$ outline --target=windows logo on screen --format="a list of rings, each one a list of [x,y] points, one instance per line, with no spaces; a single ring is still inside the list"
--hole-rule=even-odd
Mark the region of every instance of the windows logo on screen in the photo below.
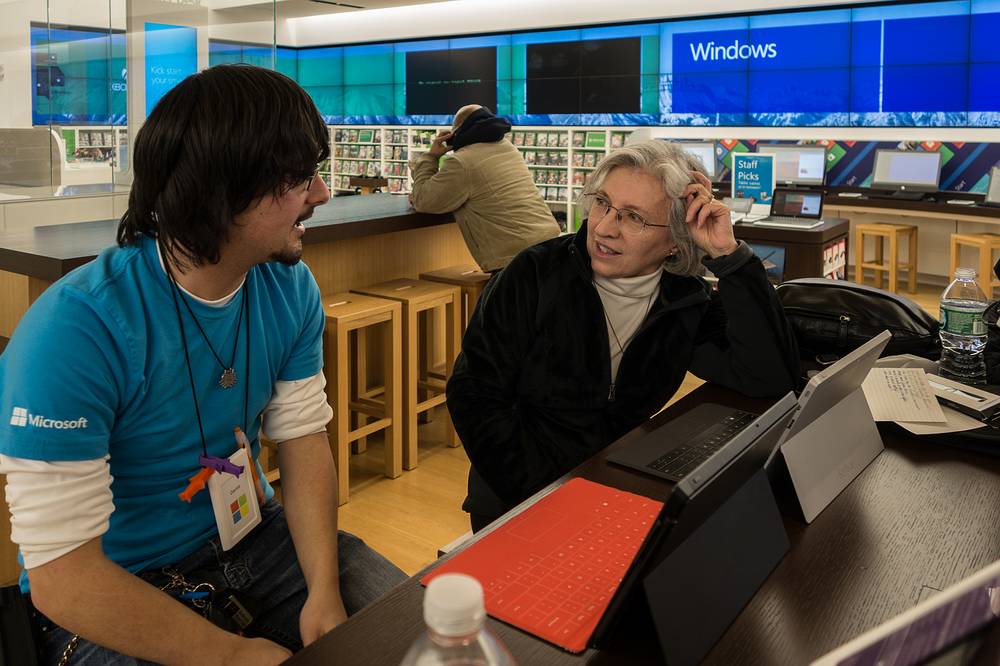
[[[247,516],[249,512],[246,495],[242,493],[239,498],[231,503],[230,508],[232,515],[234,525],[238,524],[241,520]]]

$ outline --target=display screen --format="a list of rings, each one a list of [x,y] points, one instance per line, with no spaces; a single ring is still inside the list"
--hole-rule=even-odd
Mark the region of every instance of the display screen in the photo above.
[[[872,182],[873,186],[888,185],[899,185],[921,187],[937,189],[940,170],[941,153],[937,152],[879,150],[876,155]]]
[[[408,115],[448,115],[467,104],[481,104],[492,109],[496,109],[497,86],[496,75],[497,71],[496,48],[475,48],[435,51],[408,51],[405,58],[406,72],[406,111]]]
[[[1000,663],[1000,579],[994,578],[957,595],[946,591],[950,599],[920,614],[894,631],[878,630],[879,637],[849,654],[842,655],[836,666],[985,666]]]
[[[709,178],[716,178],[715,144],[710,142],[691,142],[678,144],[687,152],[700,160],[704,167]]]
[[[800,184],[823,184],[826,165],[826,149],[822,147],[759,145],[758,152],[775,154],[775,175],[777,183]]]
[[[771,216],[807,217],[819,219],[822,212],[822,200],[823,194],[819,192],[801,192],[778,189],[774,194],[771,210]]]
[[[614,39],[528,44],[526,50],[526,111],[530,115],[567,114],[600,114],[604,113],[635,114],[640,112],[641,79],[640,38]]]
[[[145,63],[145,99],[147,116],[151,113],[157,102],[183,79],[197,71],[197,30],[191,27],[152,23],[144,23]]]
[[[101,31],[96,29],[52,28],[34,22],[29,30],[33,60],[32,75],[32,124],[124,125],[126,121],[127,93],[127,77],[125,53],[125,33],[118,31]]]
[[[783,283],[785,264],[785,247],[773,246],[757,243],[748,243],[754,253],[760,260],[765,270],[769,281],[775,284]]]

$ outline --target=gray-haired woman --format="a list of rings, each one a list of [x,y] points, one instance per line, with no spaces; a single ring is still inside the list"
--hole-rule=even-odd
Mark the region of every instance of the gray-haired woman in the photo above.
[[[676,391],[688,370],[703,378],[754,396],[779,396],[793,387],[799,371],[794,340],[762,265],[745,243],[735,241],[728,209],[714,197],[701,165],[674,143],[648,140],[615,150],[597,166],[579,203],[588,220],[576,235],[557,238],[526,249],[487,285],[474,314],[447,390],[449,412],[472,463],[468,497],[463,505],[477,530],[656,413]],[[699,275],[705,266],[720,279],[717,292]]]

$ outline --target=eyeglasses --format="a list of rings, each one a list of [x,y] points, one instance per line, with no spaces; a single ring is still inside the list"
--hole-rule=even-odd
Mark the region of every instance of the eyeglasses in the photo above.
[[[630,209],[614,207],[608,199],[602,194],[585,194],[581,201],[583,208],[589,210],[590,215],[602,220],[612,209],[616,212],[614,218],[622,232],[631,235],[641,235],[647,226],[654,227],[666,228],[670,225],[650,223],[640,214]]]
[[[322,163],[318,164],[317,165],[316,169],[311,177],[305,181],[304,180],[305,187],[303,191],[308,192],[311,190],[322,168]]]

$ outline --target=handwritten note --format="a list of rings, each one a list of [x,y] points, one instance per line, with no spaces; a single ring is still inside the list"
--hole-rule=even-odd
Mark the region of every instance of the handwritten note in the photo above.
[[[919,368],[873,368],[862,385],[863,390],[873,417],[875,421],[887,421],[929,423],[943,423],[947,420],[931,389],[925,371]]]

